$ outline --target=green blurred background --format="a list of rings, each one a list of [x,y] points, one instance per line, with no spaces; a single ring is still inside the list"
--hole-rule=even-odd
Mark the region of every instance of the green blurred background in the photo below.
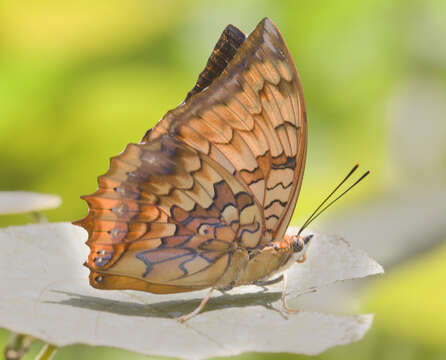
[[[303,188],[293,222],[299,224],[329,189],[357,161],[374,172],[369,179],[325,216],[329,217],[366,204],[381,194],[415,183],[424,188],[445,183],[446,151],[443,140],[446,84],[446,0],[423,0],[251,1],[203,1],[82,0],[67,2],[48,0],[26,1],[0,0],[0,190],[24,190],[61,194],[64,202],[61,208],[47,213],[49,221],[71,221],[84,216],[88,208],[78,196],[96,191],[96,176],[106,171],[110,157],[119,153],[128,142],[137,142],[166,112],[181,102],[193,85],[221,31],[230,22],[248,33],[266,15],[277,24],[287,42],[301,76],[309,115],[309,151]],[[376,313],[373,328],[360,343],[329,350],[316,359],[446,359],[446,257],[445,234],[440,234],[439,245],[391,267],[385,276],[368,282],[362,297],[361,311]],[[113,349],[72,346],[59,351],[55,359],[143,359],[148,357]],[[236,359],[297,359],[303,357],[291,355],[251,354]],[[22,216],[0,217],[0,226],[27,223],[29,219]],[[427,141],[418,150],[417,136],[425,127],[432,131],[422,138]],[[8,331],[0,329],[0,349],[8,341]],[[316,229],[326,232],[331,230],[315,224]],[[27,358],[39,351],[36,344]]]

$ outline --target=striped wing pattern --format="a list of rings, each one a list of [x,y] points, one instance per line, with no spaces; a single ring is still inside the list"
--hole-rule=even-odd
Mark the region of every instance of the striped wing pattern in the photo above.
[[[263,213],[265,233],[264,242],[282,238],[293,212],[302,180],[306,156],[307,134],[306,115],[302,92],[295,65],[280,33],[270,20],[264,19],[241,46],[233,59],[218,78],[206,89],[196,94],[177,108],[167,113],[154,129],[144,137],[143,141],[151,141],[164,134],[169,134],[216,161],[247,187],[256,200]]]
[[[97,287],[107,287],[108,276],[138,278],[153,284],[165,284],[182,288],[196,289],[211,286],[223,275],[230,263],[235,244],[248,248],[256,248],[260,242],[262,218],[259,209],[250,193],[225,169],[207,156],[166,135],[145,144],[129,144],[122,154],[112,159],[109,171],[99,178],[99,190],[94,194],[82,197],[88,202],[90,209],[89,215],[78,223],[89,231],[88,244],[91,250],[87,265],[92,270],[91,283]],[[156,286],[152,286],[150,292],[156,292]]]
[[[265,18],[245,41],[233,26],[227,34],[223,34],[208,64],[185,102],[170,112],[137,144],[129,144],[122,154],[112,159],[109,171],[98,178],[99,188],[96,193],[83,197],[89,205],[89,215],[75,224],[85,227],[89,234],[88,246],[91,250],[87,264],[90,269],[90,283],[95,287],[105,289],[133,289],[161,293],[191,291],[215,285],[227,273],[237,249],[255,250],[276,239],[281,239],[291,218],[301,184],[306,152],[306,117],[301,88],[294,63],[279,32],[269,20]],[[225,48],[231,47],[230,55],[219,53]],[[213,64],[219,64],[218,71],[213,70]]]

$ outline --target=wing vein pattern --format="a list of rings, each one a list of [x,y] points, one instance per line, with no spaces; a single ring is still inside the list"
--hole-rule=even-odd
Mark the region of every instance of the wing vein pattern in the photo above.
[[[307,138],[306,114],[301,86],[294,63],[281,35],[269,20],[265,18],[247,38],[235,27],[226,28],[196,85],[182,104],[167,113],[153,129],[137,144],[129,144],[119,156],[112,158],[109,171],[98,179],[99,187],[96,193],[83,197],[89,204],[89,215],[78,223],[89,231],[88,244],[91,250],[87,265],[91,270],[90,281],[93,286],[101,288],[127,288],[160,293],[190,291],[212,286],[226,273],[236,249],[258,249],[283,236],[290,221],[301,185],[306,156]]]

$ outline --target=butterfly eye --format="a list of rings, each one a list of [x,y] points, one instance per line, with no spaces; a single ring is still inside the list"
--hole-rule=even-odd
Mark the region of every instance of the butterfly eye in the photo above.
[[[292,242],[294,252],[298,252],[302,251],[305,245],[305,244],[302,238],[298,236],[294,236],[293,239],[293,244]]]

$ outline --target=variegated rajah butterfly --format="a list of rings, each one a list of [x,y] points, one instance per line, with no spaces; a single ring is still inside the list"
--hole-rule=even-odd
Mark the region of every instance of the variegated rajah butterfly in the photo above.
[[[166,114],[153,129],[149,130],[138,144],[129,144],[121,154],[112,158],[109,172],[98,178],[99,188],[94,194],[82,197],[89,205],[88,217],[74,223],[84,227],[89,233],[87,244],[91,250],[86,266],[90,269],[90,284],[97,289],[131,289],[160,294],[186,292],[209,288],[209,293],[193,312],[180,318],[185,320],[197,314],[205,305],[214,289],[225,290],[239,285],[254,284],[263,285],[283,280],[281,273],[303,255],[311,236],[287,235],[286,231],[296,204],[303,177],[307,147],[307,119],[302,90],[295,64],[279,31],[269,19],[263,19],[247,38],[240,30],[230,24],[224,30],[195,86],[180,105]],[[282,298],[285,309],[292,310],[286,307],[284,292]]]

